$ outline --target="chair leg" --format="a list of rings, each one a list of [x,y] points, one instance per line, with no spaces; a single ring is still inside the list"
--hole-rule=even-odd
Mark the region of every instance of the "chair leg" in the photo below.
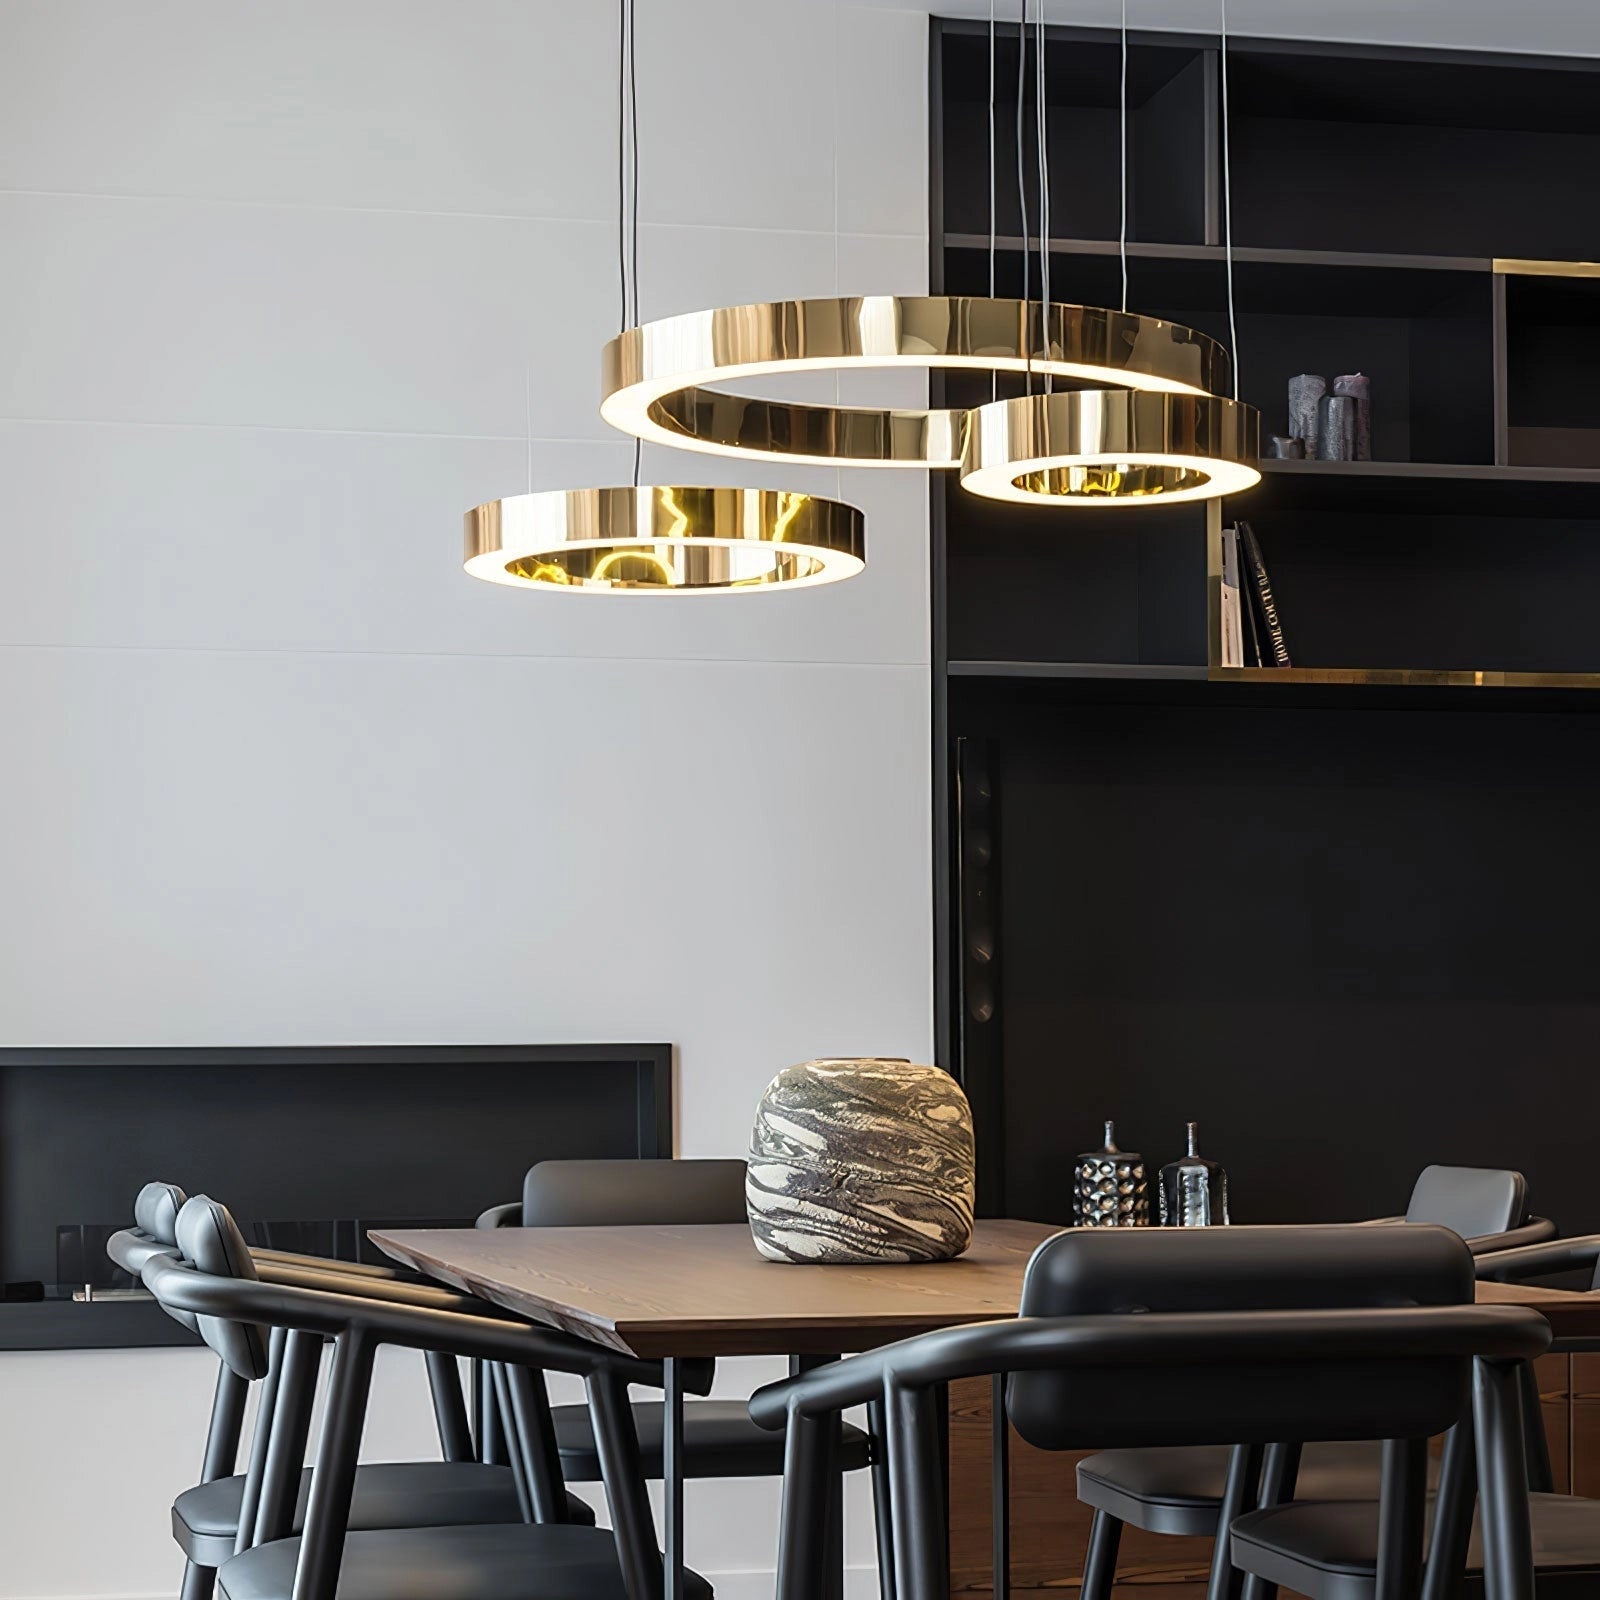
[[[1302,1447],[1296,1444],[1270,1444],[1265,1451],[1259,1500],[1260,1508],[1267,1509],[1287,1504],[1294,1499]],[[1246,1573],[1240,1593],[1242,1600],[1277,1600],[1278,1586],[1253,1573]]]
[[[1095,1509],[1092,1519],[1081,1592],[1082,1600],[1110,1600],[1114,1584],[1123,1523],[1103,1510]]]
[[[1232,1450],[1218,1521],[1206,1600],[1239,1600],[1244,1574],[1233,1565],[1231,1554],[1231,1528],[1234,1521],[1255,1505],[1258,1497],[1263,1458],[1263,1447],[1259,1445],[1237,1445]]]
[[[872,1401],[868,1408],[869,1426],[872,1437],[871,1479],[880,1600],[896,1600],[894,1577],[893,1540],[890,1479],[887,1447],[885,1411],[882,1401]]]
[[[1441,1463],[1436,1506],[1424,1573],[1422,1600],[1458,1600],[1464,1590],[1471,1528],[1476,1499],[1475,1439],[1470,1419],[1464,1419],[1446,1434]]]
[[[180,1592],[180,1600],[211,1600],[215,1587],[216,1569],[199,1565],[191,1560],[186,1562]]]
[[[1532,1361],[1520,1364],[1518,1376],[1530,1492],[1549,1493],[1553,1491],[1554,1483],[1547,1436],[1544,1424],[1541,1394]]]
[[[1479,1358],[1474,1362],[1473,1413],[1477,1444],[1480,1515],[1485,1592],[1496,1600],[1534,1600],[1535,1576],[1521,1417],[1519,1381],[1514,1364]]]
[[[949,1600],[948,1534],[944,1514],[942,1420],[936,1392],[903,1388],[891,1383],[885,1395],[888,1428],[897,1594],[921,1600]]]
[[[992,1549],[991,1553],[993,1600],[1010,1600],[1011,1536],[1010,1503],[1010,1427],[1006,1401],[1006,1374],[998,1373],[991,1378],[991,1503]]]
[[[823,1426],[817,1419],[791,1414],[785,1430],[785,1451],[776,1592],[778,1600],[813,1600],[825,1587],[824,1534],[829,1508],[827,1447]],[[894,1558],[891,1544],[888,1559]]]
[[[1374,1600],[1415,1600],[1420,1595],[1426,1496],[1427,1440],[1402,1439],[1383,1442]]]

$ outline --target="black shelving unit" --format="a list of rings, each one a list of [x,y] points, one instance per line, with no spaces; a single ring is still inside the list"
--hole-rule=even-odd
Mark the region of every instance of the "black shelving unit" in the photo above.
[[[1600,159],[1600,62],[1240,39],[1227,47],[1239,393],[1263,411],[1263,433],[1286,432],[1286,381],[1297,372],[1367,372],[1374,384],[1373,462],[1265,462],[1260,486],[1227,504],[1110,511],[1000,506],[937,477],[932,491],[936,965],[939,1057],[965,1081],[979,1117],[982,1210],[1063,1219],[1068,1162],[1110,1115],[1148,1157],[1166,1159],[1196,1116],[1233,1170],[1241,1220],[1315,1220],[1396,1210],[1419,1166],[1431,1160],[1525,1165],[1538,1204],[1570,1230],[1600,1227],[1565,1107],[1586,1103],[1600,999],[1578,884],[1600,882],[1600,846],[1587,816],[1600,750],[1600,267],[1600,213],[1589,193]],[[1223,237],[1220,40],[1138,32],[1130,38],[1130,307],[1230,339]],[[1048,40],[1054,298],[1119,303],[1119,39],[1107,31],[1057,29]],[[933,24],[930,276],[935,292],[986,294],[990,283],[987,25]],[[1260,536],[1295,664],[1290,671],[1220,665],[1220,528],[1237,514]],[[1015,192],[1016,28],[998,37],[997,292],[1038,291],[1037,239],[1023,240]],[[988,399],[986,376],[936,379],[946,405]],[[1030,184],[1035,122],[1031,100],[1022,119]]]

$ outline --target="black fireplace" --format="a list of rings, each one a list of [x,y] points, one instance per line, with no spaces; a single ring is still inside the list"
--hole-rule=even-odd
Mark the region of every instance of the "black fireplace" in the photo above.
[[[366,1231],[374,1226],[465,1226],[490,1205],[517,1198],[527,1166],[550,1157],[669,1157],[672,1150],[670,1045],[585,1045],[180,1049],[0,1050],[0,1349],[178,1344],[191,1338],[116,1272],[103,1253],[106,1236],[130,1222],[133,1197],[142,1183],[157,1178],[226,1202],[253,1244],[370,1260]]]

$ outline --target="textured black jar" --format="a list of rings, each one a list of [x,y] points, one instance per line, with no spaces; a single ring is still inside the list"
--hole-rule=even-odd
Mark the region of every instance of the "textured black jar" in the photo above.
[[[1105,1122],[1105,1144],[1102,1150],[1082,1153],[1075,1161],[1073,1189],[1073,1225],[1083,1227],[1148,1227],[1150,1220],[1148,1172],[1142,1155],[1117,1149],[1114,1137],[1114,1121]]]

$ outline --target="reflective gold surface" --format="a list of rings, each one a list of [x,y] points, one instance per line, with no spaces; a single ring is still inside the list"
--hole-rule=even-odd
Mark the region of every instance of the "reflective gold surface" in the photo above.
[[[965,412],[858,408],[766,400],[721,392],[706,385],[793,372],[872,368],[943,368],[1039,374],[1155,392],[1203,395],[1231,383],[1229,354],[1216,340],[1180,325],[1110,309],[987,298],[879,296],[766,303],[687,313],[630,329],[607,344],[602,359],[602,416],[619,429],[652,442],[735,457],[885,467],[955,467],[961,458]]]
[[[1318,668],[1212,667],[1208,675],[1211,681],[1283,684],[1461,688],[1547,688],[1592,690],[1600,688],[1600,673],[1511,671],[1456,669]]]
[[[1253,407],[1221,397],[1160,394],[1123,390],[1079,390],[991,403],[970,413],[962,469],[962,487],[989,498],[1046,506],[1132,506],[1209,499],[1240,492],[1258,482],[1259,414]]]
[[[1495,258],[1492,264],[1495,273],[1505,275],[1551,276],[1560,277],[1600,277],[1600,263],[1594,262],[1552,260],[1521,258]]]
[[[643,486],[554,491],[506,498],[476,507],[465,516],[465,569],[471,576],[515,586],[595,593],[705,594],[809,587],[853,576],[866,564],[865,519],[860,510],[840,502],[797,493],[724,488]]]

